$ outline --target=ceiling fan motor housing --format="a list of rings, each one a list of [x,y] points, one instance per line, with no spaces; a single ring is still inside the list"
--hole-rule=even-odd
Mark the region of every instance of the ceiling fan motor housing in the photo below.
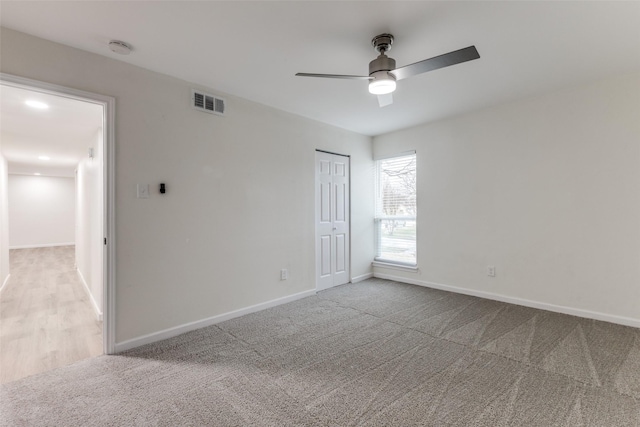
[[[390,71],[396,69],[395,59],[387,57],[385,53],[390,50],[394,39],[391,34],[380,34],[372,39],[372,44],[377,52],[380,54],[377,58],[369,63],[369,75],[371,76],[375,73],[382,71]]]
[[[370,76],[374,73],[381,71],[390,71],[396,69],[396,63],[394,59],[386,56],[387,55],[382,54],[375,59],[369,63],[369,74]]]

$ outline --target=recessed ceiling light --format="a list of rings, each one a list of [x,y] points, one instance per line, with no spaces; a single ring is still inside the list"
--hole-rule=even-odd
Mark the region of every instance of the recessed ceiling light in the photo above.
[[[42,155],[44,156],[39,156],[38,159],[47,161],[51,159],[50,158],[49,156],[46,156]]]
[[[34,172],[34,175],[39,176],[42,174],[36,172],[35,174]]]
[[[40,109],[47,109],[50,107],[46,103],[38,101],[32,100],[28,100],[24,103],[29,106],[33,108]]]
[[[131,45],[125,42],[117,40],[111,40],[108,45],[109,45],[110,50],[117,54],[128,55],[131,53],[132,49]]]

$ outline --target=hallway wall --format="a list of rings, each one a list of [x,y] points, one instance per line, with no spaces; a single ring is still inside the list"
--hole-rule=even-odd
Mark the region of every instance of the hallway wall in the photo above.
[[[1,290],[10,272],[9,265],[9,245],[8,212],[8,182],[7,161],[0,153],[0,288]]]
[[[94,151],[94,158],[84,158],[78,165],[76,184],[77,191],[76,216],[76,262],[77,268],[85,282],[91,296],[93,306],[100,321],[102,317],[103,305],[103,247],[102,240],[104,236],[103,227],[103,160],[102,129],[98,129],[93,139],[87,142],[87,148],[91,147]]]
[[[9,248],[20,248],[71,245],[75,243],[75,187],[74,178],[21,175],[9,174],[8,179]]]

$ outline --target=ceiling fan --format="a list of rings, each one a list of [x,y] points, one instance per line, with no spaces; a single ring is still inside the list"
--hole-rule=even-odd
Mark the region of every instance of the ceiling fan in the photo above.
[[[471,46],[401,67],[396,68],[395,60],[385,54],[391,49],[394,39],[392,34],[380,34],[372,39],[372,43],[379,56],[369,63],[369,76],[364,76],[308,73],[297,73],[296,76],[331,78],[365,80],[369,80],[369,92],[378,96],[379,106],[383,107],[393,103],[392,93],[396,88],[396,81],[434,70],[481,58],[475,46]]]

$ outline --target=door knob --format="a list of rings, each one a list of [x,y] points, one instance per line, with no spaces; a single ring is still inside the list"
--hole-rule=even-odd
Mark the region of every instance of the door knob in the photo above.
[[[333,227],[333,231],[336,231],[337,229],[337,227]]]

